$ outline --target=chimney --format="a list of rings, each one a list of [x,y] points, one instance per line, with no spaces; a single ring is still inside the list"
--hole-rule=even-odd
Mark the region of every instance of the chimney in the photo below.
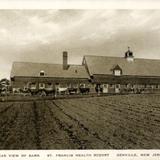
[[[67,70],[68,68],[68,55],[67,51],[63,51],[63,70]]]

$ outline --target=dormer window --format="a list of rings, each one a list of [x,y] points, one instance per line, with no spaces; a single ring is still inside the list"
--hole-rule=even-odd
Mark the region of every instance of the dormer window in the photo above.
[[[119,70],[114,70],[114,75],[116,76],[120,76],[121,75],[121,71]]]
[[[113,69],[113,74],[116,76],[121,76],[122,74],[122,70],[119,65],[116,65]]]
[[[46,73],[42,70],[41,72],[40,70],[40,76],[44,76],[45,74]]]

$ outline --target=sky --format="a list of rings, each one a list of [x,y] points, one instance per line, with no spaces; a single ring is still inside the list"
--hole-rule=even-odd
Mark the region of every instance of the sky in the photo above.
[[[0,10],[0,78],[9,78],[12,64],[15,61],[39,62],[62,64],[62,51],[68,51],[69,63],[74,64],[81,64],[84,55],[118,56],[123,57],[129,45],[134,54],[135,58],[143,58],[160,59],[160,10],[99,10]]]

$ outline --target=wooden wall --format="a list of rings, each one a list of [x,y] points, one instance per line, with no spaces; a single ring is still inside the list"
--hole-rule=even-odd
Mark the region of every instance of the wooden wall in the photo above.
[[[37,83],[35,84],[43,83],[47,84],[48,83],[53,83],[51,84],[56,85],[58,84],[63,86],[65,85],[69,86],[70,85],[89,84],[89,83],[88,79],[78,78],[60,78],[44,77],[15,77],[11,79],[11,82],[12,88],[19,88],[23,89],[26,85],[27,86],[28,83]]]

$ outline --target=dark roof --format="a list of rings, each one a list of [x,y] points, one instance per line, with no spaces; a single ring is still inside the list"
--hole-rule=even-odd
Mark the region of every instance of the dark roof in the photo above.
[[[67,70],[63,70],[63,65],[61,64],[55,64],[41,63],[23,62],[14,62],[12,66],[11,75],[9,76],[13,77],[15,76],[32,77],[39,77],[40,71],[44,71],[45,75],[45,77],[52,77],[61,78],[59,77],[68,78],[89,78],[89,76],[86,71],[85,66],[81,65],[69,65],[68,69]]]
[[[146,59],[141,59],[135,58],[133,62],[131,62],[127,61],[127,59],[123,57],[115,57],[97,56],[92,56],[88,55],[90,56],[84,56],[84,58],[86,61],[86,62],[88,69],[90,75],[99,74],[104,74],[109,75],[113,74],[113,67],[117,65],[122,69],[123,75],[135,75],[142,76],[160,76],[160,60]]]
[[[121,70],[120,66],[117,64],[118,65],[114,65],[111,70]]]

